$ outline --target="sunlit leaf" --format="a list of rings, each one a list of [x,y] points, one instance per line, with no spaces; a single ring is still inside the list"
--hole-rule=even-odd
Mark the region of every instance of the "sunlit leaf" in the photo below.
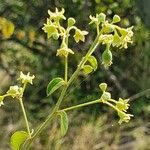
[[[49,96],[50,95],[63,85],[65,84],[64,80],[61,78],[55,78],[53,79],[49,82],[49,83],[47,87],[47,96]]]
[[[27,132],[23,131],[18,131],[14,133],[11,137],[10,141],[10,145],[12,150],[20,150],[21,145],[24,143],[29,136]]]
[[[83,71],[86,75],[92,72],[93,71],[93,67],[92,67],[89,65],[85,65],[84,64]]]
[[[67,133],[69,121],[68,122],[68,117],[65,111],[61,111],[59,115],[61,116],[60,124],[61,130],[61,135],[63,136]]]
[[[93,56],[89,56],[88,59],[89,63],[90,63],[94,70],[94,72],[97,68],[97,61],[95,57]]]

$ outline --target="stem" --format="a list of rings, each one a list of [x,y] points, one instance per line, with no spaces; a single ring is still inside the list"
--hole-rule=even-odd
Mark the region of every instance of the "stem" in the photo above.
[[[117,102],[117,101],[113,99],[111,99],[107,100],[116,104]]]
[[[108,102],[104,102],[104,104],[106,104],[111,107],[118,112],[119,111],[120,113],[120,110],[112,104]]]
[[[27,140],[24,144],[23,143],[22,150],[28,150],[29,148],[29,147],[36,137],[47,127],[54,116],[55,114],[55,112],[57,112],[64,97],[67,90],[70,85],[78,75],[82,67],[86,62],[89,55],[90,56],[92,54],[99,44],[99,37],[102,32],[102,29],[100,33],[98,36],[97,36],[90,48],[85,57],[83,57],[81,61],[78,66],[78,67],[69,80],[65,86],[64,86],[60,96],[56,104],[56,105],[52,111],[48,116],[44,123],[43,122],[40,126],[35,132],[31,138],[32,139]]]
[[[65,57],[65,82],[67,83],[68,70],[68,57],[69,56]]]
[[[99,99],[89,102],[77,105],[73,106],[60,110],[58,111],[67,111],[79,108],[90,105],[98,103],[100,103],[100,100]]]
[[[22,98],[20,98],[20,103],[22,110],[25,121],[27,129],[29,136],[29,138],[31,138],[31,134],[28,121],[25,109],[23,103]]]
[[[100,31],[99,30],[99,24],[97,24],[96,27],[97,31],[97,33],[98,35]]]

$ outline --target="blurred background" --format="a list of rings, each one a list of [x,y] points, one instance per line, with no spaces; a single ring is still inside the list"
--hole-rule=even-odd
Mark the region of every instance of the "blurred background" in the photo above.
[[[41,135],[34,143],[32,150],[122,150],[146,150],[150,149],[150,70],[150,0],[50,0],[0,0],[0,24],[3,17],[8,21],[8,27],[4,33],[0,32],[0,94],[2,95],[8,90],[9,86],[17,83],[16,79],[21,71],[25,73],[30,72],[36,76],[33,86],[29,85],[25,93],[25,106],[27,110],[27,114],[32,128],[36,128],[46,117],[57,100],[58,92],[54,93],[51,97],[46,97],[46,86],[53,77],[63,76],[63,62],[57,57],[55,57],[57,48],[59,47],[60,41],[56,41],[51,39],[47,40],[46,35],[41,29],[48,16],[47,11],[50,8],[53,12],[57,6],[59,8],[63,7],[66,11],[65,13],[66,17],[74,17],[77,21],[77,26],[84,30],[90,31],[86,38],[86,42],[77,44],[71,39],[69,44],[71,49],[75,50],[75,54],[70,60],[69,67],[69,74],[73,73],[79,61],[86,51],[92,42],[96,33],[94,28],[89,25],[89,14],[94,15],[103,11],[110,19],[114,14],[118,14],[122,19],[120,26],[125,27],[134,26],[134,43],[125,50],[113,49],[113,64],[107,71],[101,64],[101,54],[103,51],[103,47],[99,47],[94,54],[99,62],[99,66],[96,72],[88,76],[81,75],[70,88],[65,98],[65,102],[62,108],[91,100],[97,98],[99,94],[99,83],[104,82],[108,83],[109,89],[114,98],[118,99],[119,97],[131,99],[130,104],[131,106],[129,112],[135,116],[128,124],[119,125],[117,115],[113,110],[103,105],[94,105],[70,112],[69,117],[70,123],[68,133],[64,138],[60,138],[59,129],[59,124],[57,120],[48,128]],[[25,129],[24,121],[22,115],[19,104],[15,100],[7,99],[4,106],[0,107],[0,150],[9,150],[9,138],[12,133],[20,129]],[[7,33],[9,29],[13,28],[13,24],[15,28],[13,35],[7,39]]]

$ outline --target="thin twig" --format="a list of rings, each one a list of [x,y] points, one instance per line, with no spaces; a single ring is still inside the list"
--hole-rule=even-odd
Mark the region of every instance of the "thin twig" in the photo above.
[[[143,96],[147,94],[150,94],[150,88],[148,89],[147,89],[134,95],[129,98],[131,101],[132,101]]]

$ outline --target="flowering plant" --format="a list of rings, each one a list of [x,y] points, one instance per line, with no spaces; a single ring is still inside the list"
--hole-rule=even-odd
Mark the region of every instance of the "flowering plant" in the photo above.
[[[70,76],[68,76],[68,60],[71,55],[75,55],[75,51],[71,49],[68,45],[71,34],[70,31],[74,30],[74,34],[73,37],[76,43],[85,41],[85,37],[89,32],[82,30],[75,26],[76,22],[74,18],[68,18],[67,21],[67,26],[65,29],[61,24],[61,22],[67,19],[64,15],[65,10],[63,8],[60,12],[56,7],[55,13],[48,10],[49,18],[47,18],[47,21],[42,28],[47,35],[47,38],[60,39],[62,40],[60,47],[56,52],[56,56],[58,56],[62,59],[64,59],[64,77],[56,77],[50,81],[47,87],[47,97],[57,90],[61,90],[61,93],[55,106],[46,119],[34,132],[31,132],[26,113],[23,103],[23,97],[27,84],[32,84],[35,77],[34,75],[31,76],[29,72],[27,75],[21,72],[18,80],[22,82],[22,86],[14,85],[16,86],[10,86],[9,90],[4,95],[0,96],[0,106],[5,104],[4,103],[5,98],[9,96],[15,99],[20,103],[25,121],[27,129],[27,131],[18,131],[14,133],[11,137],[11,148],[14,150],[27,150],[33,142],[38,135],[49,125],[54,117],[60,116],[60,121],[61,135],[64,136],[67,131],[69,122],[68,121],[67,112],[71,110],[94,104],[99,103],[106,104],[112,108],[116,111],[119,118],[118,123],[128,122],[133,115],[127,113],[129,106],[129,99],[125,99],[119,98],[119,100],[112,99],[110,91],[108,92],[106,83],[101,83],[99,86],[102,95],[97,98],[96,100],[92,100],[88,102],[62,109],[60,107],[63,101],[67,91],[69,87],[72,83],[78,76],[82,72],[86,75],[91,73],[97,70],[98,65],[97,60],[93,55],[93,53],[100,44],[105,45],[105,49],[102,54],[102,65],[107,68],[108,68],[112,65],[113,59],[111,47],[122,48],[127,48],[128,44],[132,43],[133,27],[127,28],[123,28],[115,24],[121,21],[120,17],[115,14],[111,22],[106,19],[106,15],[102,13],[98,14],[95,16],[90,16],[90,24],[95,24],[97,34],[95,39],[86,54],[81,60],[74,73]]]

